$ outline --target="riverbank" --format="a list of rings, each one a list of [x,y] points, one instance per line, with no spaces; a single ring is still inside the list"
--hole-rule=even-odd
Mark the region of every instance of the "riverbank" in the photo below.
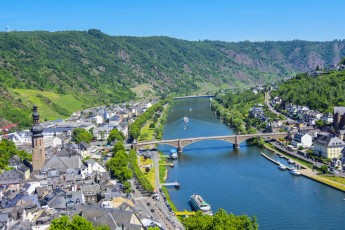
[[[344,192],[345,192],[345,185],[325,178],[318,175],[311,169],[305,165],[302,164],[298,162],[295,163],[304,169],[299,170],[300,173],[304,176],[308,178],[313,180],[331,187],[341,191]],[[265,143],[264,147],[269,150],[273,152],[274,154],[278,154],[282,155],[287,158],[291,158],[291,157],[284,153],[278,150],[272,148],[266,144]],[[277,164],[274,160],[265,155],[264,157],[269,160]]]

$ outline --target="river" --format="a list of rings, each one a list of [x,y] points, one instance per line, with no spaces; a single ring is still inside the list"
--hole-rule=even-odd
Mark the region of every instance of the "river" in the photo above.
[[[234,149],[231,143],[220,141],[207,140],[194,143],[185,147],[177,160],[174,161],[175,167],[169,169],[167,182],[172,182],[176,180],[182,185],[179,190],[169,189],[171,199],[179,210],[191,210],[189,199],[193,193],[198,193],[211,205],[214,213],[220,208],[236,215],[244,214],[257,217],[261,229],[344,229],[345,223],[345,194],[339,191],[301,176],[294,176],[286,171],[280,171],[275,164],[262,157],[259,153],[263,151],[272,157],[277,157],[266,150],[246,142],[241,144],[239,149]],[[163,134],[163,139],[171,139],[192,137],[226,135],[232,134],[233,130],[221,122],[210,108],[210,100],[206,98],[195,98],[191,99],[176,100],[171,108]],[[158,148],[166,154],[169,154],[170,146],[164,145]],[[185,129],[184,116],[188,117],[189,121]]]

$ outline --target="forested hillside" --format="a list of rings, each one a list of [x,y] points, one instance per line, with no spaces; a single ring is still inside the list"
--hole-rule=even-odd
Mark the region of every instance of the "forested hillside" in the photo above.
[[[345,106],[345,71],[335,71],[328,74],[314,77],[307,74],[299,74],[295,77],[283,83],[279,84],[278,90],[272,91],[271,95],[280,97],[287,103],[292,103],[298,105],[306,105],[313,109],[317,110],[321,112],[332,112],[334,106]]]
[[[41,31],[29,32],[0,32],[0,85],[1,89],[0,108],[0,115],[11,121],[24,123],[32,103],[37,101],[49,108],[44,111],[42,118],[63,117],[70,113],[69,106],[62,101],[63,98],[70,98],[77,103],[77,108],[124,101],[135,98],[135,92],[142,96],[176,94],[185,95],[204,87],[203,92],[207,92],[222,87],[232,88],[241,87],[247,87],[260,83],[271,82],[296,73],[308,71],[318,66],[322,68],[339,62],[341,56],[345,56],[345,40],[337,40],[329,42],[308,42],[296,40],[287,42],[242,42],[234,43],[214,41],[188,41],[165,37],[131,37],[109,36],[95,29],[85,31],[78,31],[48,32]],[[34,96],[24,98],[27,93],[24,89],[38,90]],[[57,94],[53,98],[45,95],[46,90]],[[44,113],[49,109],[56,113],[47,116]],[[13,113],[17,110],[23,112],[25,116],[20,113]],[[57,103],[54,98],[60,98]],[[19,121],[18,116],[23,119]]]

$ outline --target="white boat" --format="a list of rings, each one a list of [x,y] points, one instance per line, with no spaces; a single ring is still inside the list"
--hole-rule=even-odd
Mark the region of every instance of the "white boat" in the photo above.
[[[189,122],[188,117],[185,116],[183,119],[184,122],[187,123]]]
[[[287,168],[287,167],[279,162],[278,161],[279,165],[278,168],[282,170],[286,170]]]
[[[175,149],[171,149],[170,152],[170,158],[173,159],[177,159],[178,157],[177,151]]]
[[[294,164],[295,162],[293,160],[289,159],[288,162],[290,164]]]
[[[301,175],[301,174],[297,169],[293,168],[294,169],[291,169],[290,173],[294,175]]]
[[[190,203],[193,209],[197,211],[200,210],[204,212],[205,214],[209,214],[212,215],[211,206],[205,202],[203,198],[199,195],[197,194],[193,194],[190,199]]]

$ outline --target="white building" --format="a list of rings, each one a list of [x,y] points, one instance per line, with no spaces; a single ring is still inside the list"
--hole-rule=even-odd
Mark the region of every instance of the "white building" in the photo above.
[[[98,125],[105,123],[104,122],[104,120],[102,116],[98,115],[95,116],[91,119]]]
[[[294,147],[299,148],[299,147],[308,148],[313,144],[312,140],[312,136],[307,133],[303,134],[302,133],[298,133],[294,135],[294,138],[291,143]]]

